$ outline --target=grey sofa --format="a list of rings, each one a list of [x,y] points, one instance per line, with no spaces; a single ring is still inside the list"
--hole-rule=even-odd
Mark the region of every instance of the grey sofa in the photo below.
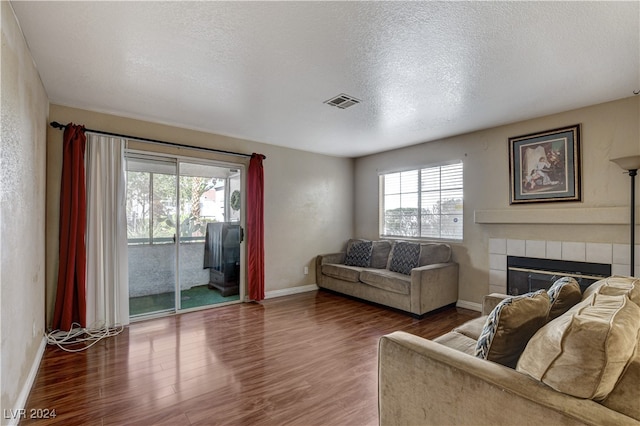
[[[395,332],[381,338],[379,348],[379,403],[380,425],[640,425],[640,292],[640,280],[630,277],[611,277],[593,284],[586,290],[577,304],[564,306],[565,312],[533,332],[517,362],[516,369],[479,356],[476,348],[490,319],[502,300],[511,296],[493,294],[485,297],[482,317],[475,319],[432,341],[404,332]],[[512,312],[518,316],[525,316],[526,310],[511,302]],[[549,318],[559,299],[549,303]],[[504,343],[511,345],[519,339],[512,337],[505,338]],[[523,318],[514,318],[525,326],[531,320]],[[504,309],[496,322],[501,323]]]
[[[372,241],[357,239],[350,239],[344,252],[319,255],[316,260],[316,275],[317,285],[322,288],[404,311],[418,317],[436,309],[456,303],[458,296],[458,264],[451,261],[451,248],[448,244],[430,243],[416,243],[401,241]],[[363,246],[370,247],[370,252],[360,252]]]

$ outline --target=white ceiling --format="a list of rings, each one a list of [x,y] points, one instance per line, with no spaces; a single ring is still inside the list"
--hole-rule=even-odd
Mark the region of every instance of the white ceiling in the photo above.
[[[630,96],[640,88],[640,2],[136,2],[18,2],[12,3],[51,102],[331,155],[355,157]],[[322,103],[341,92],[362,100],[361,104],[342,110]]]

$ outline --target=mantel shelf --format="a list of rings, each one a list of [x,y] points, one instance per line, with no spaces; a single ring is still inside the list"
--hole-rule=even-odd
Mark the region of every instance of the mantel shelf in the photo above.
[[[508,209],[480,210],[474,210],[474,222],[480,224],[560,224],[583,225],[625,225],[630,223],[629,213],[629,208],[625,207],[572,208],[557,208],[549,209],[545,208],[535,209],[521,209],[520,206],[514,206]]]

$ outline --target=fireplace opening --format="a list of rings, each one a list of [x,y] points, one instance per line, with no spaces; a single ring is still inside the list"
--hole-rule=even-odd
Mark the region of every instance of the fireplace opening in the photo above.
[[[594,282],[611,275],[611,264],[557,260],[511,256],[507,256],[507,294],[512,295],[518,295],[543,289],[547,289],[558,279],[562,277],[573,277],[579,284],[582,292]]]

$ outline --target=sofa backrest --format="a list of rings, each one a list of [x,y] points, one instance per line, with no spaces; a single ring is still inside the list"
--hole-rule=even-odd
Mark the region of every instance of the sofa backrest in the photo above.
[[[637,420],[640,420],[640,405],[638,396],[640,379],[640,336],[636,346],[636,351],[630,362],[621,376],[613,390],[601,404],[611,409],[622,413]]]
[[[625,295],[632,301],[640,307],[640,279],[633,277],[619,276],[615,275],[610,277],[602,279],[590,285],[584,292],[582,296],[582,300],[585,300],[593,294],[612,295]]]
[[[611,393],[629,363],[634,357],[640,332],[640,307],[623,295],[604,295],[595,293],[573,307],[564,314],[544,326],[531,338],[517,364],[517,370],[539,380],[558,391],[575,397],[602,401]]]
[[[451,247],[447,244],[439,243],[421,243],[419,266],[424,266],[432,264],[443,263],[447,263],[451,261],[451,257],[452,253]]]
[[[555,320],[551,321],[532,338],[518,364],[519,371],[537,378],[555,389],[575,396],[591,398],[605,406],[640,421],[640,408],[638,390],[640,378],[640,280],[633,277],[612,276],[594,283],[585,290],[583,300]],[[560,368],[555,368],[550,364],[541,370],[542,361],[545,357],[556,363],[562,364]],[[593,387],[591,395],[581,394],[588,388],[587,383]],[[554,354],[554,338],[559,349],[558,354]],[[536,340],[539,347],[536,354],[526,351],[536,352]],[[563,363],[564,354],[566,358],[572,361]],[[554,377],[555,373],[565,377]]]
[[[452,249],[448,244],[440,243],[415,243],[420,245],[420,252],[418,266],[423,266],[441,263],[447,263],[451,261],[452,253]],[[380,269],[389,268],[393,254],[393,248],[397,241],[383,240],[373,241],[370,267]],[[347,254],[353,244],[358,242],[369,241],[365,239],[350,239],[347,243],[346,250]]]
[[[378,241],[373,241],[370,266],[373,268],[382,269],[386,268],[391,250],[392,246],[392,242],[385,240]],[[348,253],[350,248],[353,243],[364,241],[369,241],[364,239],[350,239],[347,243],[346,253]]]

